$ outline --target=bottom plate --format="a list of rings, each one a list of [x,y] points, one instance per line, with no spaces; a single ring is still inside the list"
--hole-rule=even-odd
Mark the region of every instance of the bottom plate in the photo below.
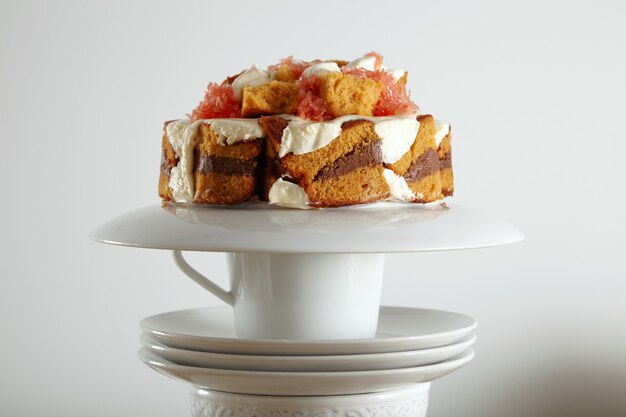
[[[379,370],[405,368],[429,365],[445,361],[456,357],[466,351],[476,340],[476,336],[472,333],[456,343],[436,348],[396,352],[350,355],[292,356],[268,356],[214,353],[173,348],[160,343],[155,339],[146,334],[142,334],[140,338],[143,347],[160,357],[179,365],[210,368],[253,371],[288,372],[338,372]]]
[[[261,395],[306,396],[321,395],[346,395],[385,391],[400,388],[411,384],[428,382],[444,376],[466,364],[474,357],[474,352],[470,347],[462,354],[451,360],[432,365],[417,367],[386,370],[342,372],[266,372],[218,369],[177,365],[158,356],[143,348],[139,352],[139,358],[147,365],[165,375],[201,387],[213,390],[235,393]]]

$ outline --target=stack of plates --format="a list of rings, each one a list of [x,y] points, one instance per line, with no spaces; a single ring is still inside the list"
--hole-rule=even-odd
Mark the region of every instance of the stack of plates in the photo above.
[[[429,382],[448,374],[470,361],[475,354],[471,348],[477,337],[472,333],[476,326],[475,320],[462,314],[434,310],[383,306],[380,311],[378,330],[375,338],[352,340],[298,340],[242,339],[237,337],[234,329],[232,308],[228,307],[194,309],[171,312],[148,317],[141,322],[142,327],[140,358],[145,364],[165,375],[193,384],[194,415],[203,417],[202,410],[210,409],[209,402],[216,400],[222,407],[230,394],[239,407],[247,396],[255,396],[255,401],[270,395],[273,407],[280,401],[294,401],[312,396],[322,396],[359,402],[381,404],[381,396],[399,397],[391,401],[396,405],[410,398],[414,404],[419,391],[427,399]],[[334,408],[346,401],[333,401]]]

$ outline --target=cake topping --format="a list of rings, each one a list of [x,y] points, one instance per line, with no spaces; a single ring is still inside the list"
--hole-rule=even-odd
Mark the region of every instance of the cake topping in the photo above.
[[[341,71],[339,67],[336,62],[320,62],[322,63],[315,64],[309,67],[302,73],[301,78],[305,78],[317,76],[333,72],[339,72]]]
[[[244,87],[251,86],[251,87],[266,84],[275,79],[275,73],[268,71],[259,70],[254,63],[250,68],[239,75],[232,83],[233,96],[238,101],[242,101],[242,91]]]
[[[298,80],[301,76],[305,69],[315,64],[322,62],[318,60],[310,62],[303,61],[299,60],[295,60],[292,56],[290,56],[281,60],[280,60],[278,64],[272,65],[268,67],[268,71],[278,73],[283,67],[290,73],[292,80]]]
[[[215,83],[210,83],[205,94],[204,99],[191,113],[190,118],[193,121],[202,119],[223,118],[229,118],[240,117],[241,113],[241,106],[239,102],[234,96],[233,88],[230,84],[226,83],[219,85]]]
[[[376,71],[376,57],[372,56],[363,56],[352,61],[345,66],[348,68],[360,68],[365,69],[371,71]]]
[[[190,115],[192,121],[203,119],[248,117],[286,113],[310,120],[321,121],[348,114],[383,116],[400,115],[416,113],[418,108],[410,99],[405,86],[405,70],[386,70],[382,55],[371,52],[348,63],[344,61],[300,61],[289,57],[281,60],[278,64],[269,66],[267,70],[262,70],[253,65],[247,70],[236,76],[229,77],[221,84],[209,83],[204,99]],[[363,103],[363,107],[356,107],[353,103]],[[244,111],[242,115],[242,100]],[[343,105],[336,105],[343,101]]]
[[[371,71],[379,71],[385,69],[383,62],[383,56],[374,52],[371,52],[346,64],[345,68],[360,68]]]
[[[407,72],[403,69],[392,69],[385,71],[390,75],[397,81],[399,81],[406,73]]]

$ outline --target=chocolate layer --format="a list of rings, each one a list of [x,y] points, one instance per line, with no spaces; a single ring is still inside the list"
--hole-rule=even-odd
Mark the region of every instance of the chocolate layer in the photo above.
[[[422,153],[412,164],[404,175],[405,180],[408,182],[412,182],[417,181],[435,173],[440,169],[440,163],[437,152],[434,149],[430,148]]]
[[[439,165],[442,170],[447,168],[451,168],[452,166],[452,162],[451,153],[445,153],[443,159],[440,160]]]
[[[281,178],[282,172],[282,170],[280,164],[280,159],[277,157],[271,159],[271,161],[266,161],[266,163],[270,164],[269,167],[269,175],[274,178]]]
[[[374,140],[367,145],[356,149],[346,154],[329,165],[321,169],[313,180],[325,180],[346,174],[358,168],[366,166],[371,166],[382,163],[383,158],[380,140]]]
[[[161,163],[160,168],[161,172],[167,177],[169,177],[171,173],[171,170],[173,167],[169,162],[166,155],[165,150],[163,150],[162,153]]]
[[[196,156],[196,162],[195,171],[202,173],[217,173],[229,175],[240,174],[254,175],[256,170],[257,164],[257,160],[242,160],[235,158],[203,154]]]

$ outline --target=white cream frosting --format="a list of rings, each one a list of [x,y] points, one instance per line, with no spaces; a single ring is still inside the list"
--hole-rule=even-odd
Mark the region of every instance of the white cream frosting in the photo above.
[[[375,71],[376,57],[370,56],[365,55],[354,60],[345,65],[348,68],[361,68],[372,71]]]
[[[395,163],[410,149],[416,138],[419,128],[419,123],[416,119],[415,115],[409,118],[389,118],[375,122],[375,129],[376,133],[382,140],[381,144],[383,156],[384,163]]]
[[[225,119],[211,119],[203,120],[204,123],[209,123],[217,136],[217,140],[220,145],[231,145],[238,142],[253,140],[265,137],[265,132],[258,123],[258,119],[227,118]]]
[[[338,65],[334,62],[322,62],[309,67],[302,73],[301,77],[305,77],[318,76],[325,74],[336,72],[340,72],[341,71]]]
[[[275,79],[275,73],[258,69],[254,63],[250,68],[242,73],[233,81],[232,86],[235,99],[241,102],[243,95],[243,88],[249,86],[251,87],[266,84]]]
[[[435,129],[436,127],[435,140],[435,141],[438,147],[439,146],[441,142],[450,132],[450,124],[447,123],[439,120],[435,119]]]
[[[268,194],[270,204],[278,205],[288,207],[306,209],[310,208],[308,197],[305,191],[297,184],[282,180],[283,179],[278,179],[272,186]]]
[[[386,71],[389,74],[397,81],[398,81],[405,75],[406,71],[403,69],[391,69]]]
[[[279,156],[283,157],[290,153],[297,155],[305,154],[324,147],[329,143],[340,135],[342,131],[341,124],[336,122],[339,118],[332,121],[324,122],[317,122],[295,117],[288,117],[288,126],[283,130],[279,152]]]
[[[169,184],[174,201],[186,203],[193,202],[194,182],[192,173],[193,169],[193,150],[197,142],[197,132],[200,121],[192,123],[184,119],[171,122],[167,125],[166,130],[167,137],[179,160],[177,166],[173,168],[170,173]]]
[[[376,134],[382,139],[383,160],[388,163],[396,162],[410,147],[416,137],[419,126],[415,113],[410,115],[372,117],[356,115],[348,115],[339,117],[329,121],[318,122],[287,116],[283,116],[290,122],[283,132],[279,156],[283,157],[290,153],[297,155],[309,153],[324,147],[341,135],[343,123],[354,120],[364,119],[374,123]]]
[[[403,177],[398,175],[392,170],[388,169],[384,169],[383,175],[389,187],[390,195],[389,200],[394,201],[412,201],[416,199],[416,195],[409,187],[406,181]]]
[[[195,189],[193,175],[194,155],[194,149],[199,139],[197,133],[199,125],[203,123],[209,124],[217,136],[217,140],[220,145],[231,145],[238,142],[252,140],[264,137],[265,133],[258,123],[258,119],[242,119],[231,118],[227,119],[208,119],[191,122],[186,119],[177,120],[168,124],[166,128],[167,137],[179,160],[177,166],[173,168],[170,173],[169,185],[174,201],[184,203],[192,203]]]

